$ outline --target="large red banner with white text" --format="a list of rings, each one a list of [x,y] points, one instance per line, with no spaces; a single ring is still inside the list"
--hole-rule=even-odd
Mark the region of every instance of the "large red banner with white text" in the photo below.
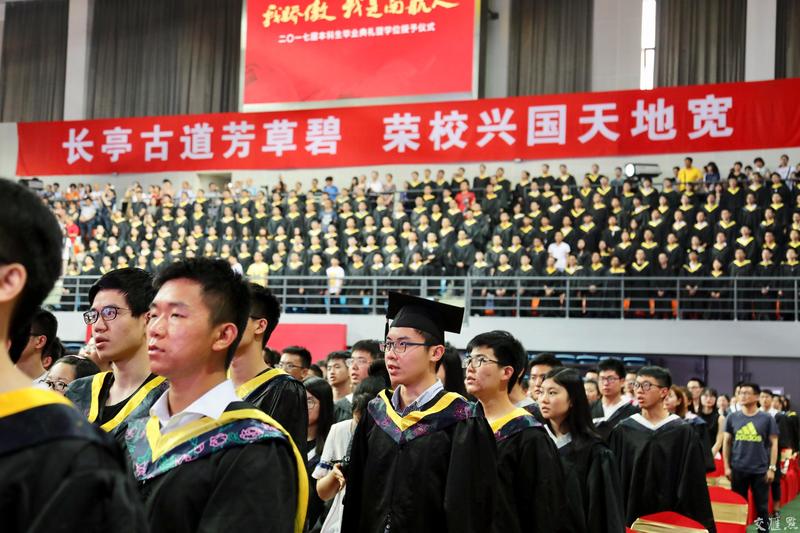
[[[460,93],[462,97],[473,93],[473,66],[478,0],[247,0],[243,97],[244,110],[253,105],[329,101],[344,99],[379,98]]]
[[[173,116],[62,122],[19,123],[18,176],[262,169],[319,168],[323,167],[549,159],[554,158],[683,153],[800,146],[800,108],[795,101],[800,91],[800,78],[776,81],[693,86],[642,91],[605,92],[418,104],[260,113]]]

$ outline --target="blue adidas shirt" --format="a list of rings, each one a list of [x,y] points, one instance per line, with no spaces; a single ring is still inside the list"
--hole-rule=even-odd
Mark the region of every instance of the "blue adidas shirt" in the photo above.
[[[774,417],[760,410],[752,416],[748,416],[740,411],[732,413],[728,416],[725,422],[725,431],[732,435],[731,468],[735,471],[752,474],[765,474],[769,466],[770,452],[771,447],[770,436],[780,434]]]

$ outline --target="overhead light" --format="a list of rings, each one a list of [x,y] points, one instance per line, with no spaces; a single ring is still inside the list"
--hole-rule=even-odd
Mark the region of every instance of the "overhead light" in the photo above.
[[[662,173],[658,164],[642,163],[628,163],[624,165],[623,170],[626,177],[631,178],[637,177],[641,179],[646,177],[653,178],[661,175]]]

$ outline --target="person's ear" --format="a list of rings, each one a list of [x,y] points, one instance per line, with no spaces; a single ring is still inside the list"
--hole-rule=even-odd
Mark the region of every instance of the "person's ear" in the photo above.
[[[443,357],[445,349],[443,345],[434,346],[432,351],[429,351],[429,360],[432,362],[437,362]]]
[[[217,330],[216,337],[212,345],[212,350],[217,351],[226,351],[234,342],[238,335],[238,329],[236,325],[232,323],[226,323],[219,326]]]
[[[266,318],[261,318],[256,321],[254,329],[254,334],[257,335],[263,334],[266,330],[268,326],[268,322]]]
[[[42,366],[47,370],[49,370],[53,364],[53,360],[52,356],[48,355],[42,357],[41,362],[42,360]]]
[[[0,303],[5,303],[10,302],[17,298],[24,288],[27,280],[27,272],[24,266],[18,263],[13,263],[0,266]]]

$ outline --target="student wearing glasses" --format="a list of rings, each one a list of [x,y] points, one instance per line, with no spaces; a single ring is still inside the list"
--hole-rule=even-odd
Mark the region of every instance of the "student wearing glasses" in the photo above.
[[[359,384],[369,376],[369,369],[371,364],[382,357],[378,341],[372,340],[359,340],[351,347],[350,358],[346,360],[351,386],[354,391]],[[334,418],[336,422],[339,422],[353,418],[352,407],[353,393],[351,392],[339,400],[334,402]]]
[[[301,346],[291,346],[283,349],[281,354],[280,361],[277,367],[283,370],[296,379],[301,382],[308,377],[312,361],[311,353],[305,348]]]
[[[669,413],[664,404],[673,381],[668,370],[655,366],[645,366],[638,371],[634,388],[641,413],[635,414],[618,424],[611,432],[610,447],[617,458],[622,486],[622,495],[626,523],[630,526],[638,517],[663,511],[673,511],[699,522],[711,533],[716,531],[707,485],[703,449],[696,433],[688,423],[676,415]]]
[[[89,359],[72,355],[67,355],[56,360],[48,372],[43,382],[46,385],[52,390],[61,394],[65,394],[68,386],[75,380],[94,375],[100,371],[96,364]]]
[[[229,376],[236,388],[237,395],[243,400],[254,405],[281,425],[291,436],[297,446],[302,446],[306,441],[308,419],[306,403],[306,391],[302,383],[280,368],[270,368],[264,360],[263,353],[272,334],[280,321],[280,304],[270,290],[254,283],[249,283],[251,304],[248,320],[229,370]]]
[[[630,399],[623,395],[625,384],[625,368],[622,362],[616,359],[608,358],[599,362],[598,369],[598,382],[600,386],[601,399],[593,404],[591,408],[591,414],[597,432],[603,440],[607,442],[612,430],[623,420],[639,412],[639,408],[631,404]]]
[[[491,531],[497,470],[494,438],[486,419],[460,395],[446,391],[436,376],[436,365],[444,353],[445,331],[460,333],[464,309],[390,291],[387,318],[394,319],[385,332],[383,347],[386,365],[394,391],[384,390],[368,406],[355,431],[346,479],[347,485],[342,530],[350,533],[395,531],[476,533]]]
[[[525,409],[515,406],[509,397],[510,392],[526,367],[526,353],[520,342],[506,331],[493,331],[475,336],[467,346],[465,389],[477,398],[494,434],[497,448],[497,472],[498,478],[493,525],[496,531],[511,532],[557,532],[562,530],[565,507],[563,474],[556,447],[541,424]]]
[[[73,381],[65,394],[91,422],[113,435],[120,443],[124,442],[124,437],[129,421],[146,414],[155,401],[168,388],[165,379],[152,373],[147,351],[146,334],[149,307],[155,294],[150,273],[137,268],[125,268],[112,271],[101,277],[89,290],[90,307],[83,315],[85,323],[92,327],[92,334],[99,359],[111,363],[111,370]]]

